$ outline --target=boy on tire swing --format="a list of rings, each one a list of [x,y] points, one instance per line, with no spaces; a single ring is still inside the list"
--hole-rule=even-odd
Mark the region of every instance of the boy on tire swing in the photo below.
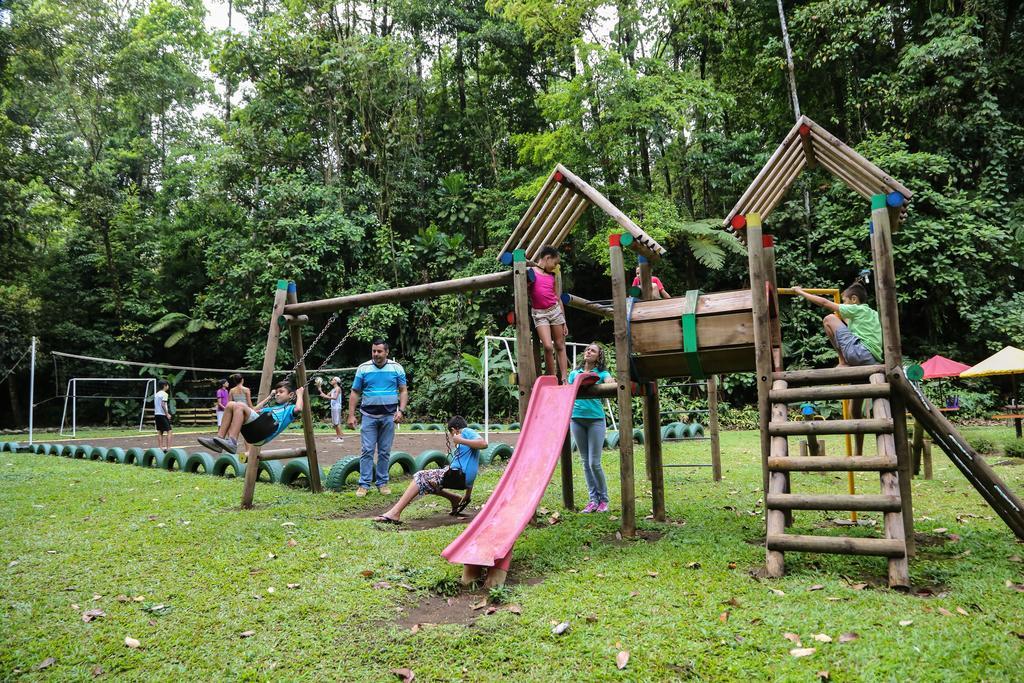
[[[236,454],[239,434],[251,445],[264,446],[278,436],[301,413],[305,392],[305,387],[295,389],[291,381],[286,379],[279,382],[274,391],[252,408],[242,403],[229,402],[217,437],[210,438],[201,436],[198,440],[201,445],[214,451]],[[272,399],[275,401],[272,405],[261,407]]]

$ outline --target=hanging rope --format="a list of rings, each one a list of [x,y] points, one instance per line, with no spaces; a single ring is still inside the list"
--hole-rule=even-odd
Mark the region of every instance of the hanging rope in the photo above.
[[[25,357],[29,353],[31,349],[30,348],[25,350],[25,351],[11,367],[0,380],[0,384],[7,379],[15,370]]]

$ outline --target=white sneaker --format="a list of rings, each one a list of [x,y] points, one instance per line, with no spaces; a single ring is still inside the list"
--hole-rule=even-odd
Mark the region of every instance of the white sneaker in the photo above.
[[[341,437],[339,437],[332,439],[331,442],[336,443],[343,443],[344,441],[345,440]]]

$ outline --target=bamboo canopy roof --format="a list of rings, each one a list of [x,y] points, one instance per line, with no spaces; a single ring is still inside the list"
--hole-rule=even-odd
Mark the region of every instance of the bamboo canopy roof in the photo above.
[[[501,250],[500,256],[518,249],[524,250],[528,259],[534,260],[542,247],[547,245],[558,247],[562,244],[583,213],[592,205],[597,206],[623,228],[630,233],[648,257],[656,259],[666,253],[665,249],[598,191],[558,163]]]
[[[878,194],[901,195],[904,205],[913,195],[908,189],[836,137],[806,116],[801,116],[724,220],[724,227],[743,227],[742,219],[736,226],[733,219],[755,212],[764,220],[782,199],[804,168],[820,165],[866,199]]]
[[[1011,346],[1007,346],[998,352],[970,368],[960,373],[960,377],[978,377],[998,375],[1007,375],[1024,374],[1024,350]]]

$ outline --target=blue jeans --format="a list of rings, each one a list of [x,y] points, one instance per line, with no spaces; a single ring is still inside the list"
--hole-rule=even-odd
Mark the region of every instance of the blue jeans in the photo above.
[[[364,414],[361,418],[361,447],[359,487],[370,488],[372,475],[377,475],[375,484],[379,487],[387,484],[389,480],[389,468],[390,454],[395,432],[394,415],[390,414],[381,416],[368,416]],[[374,454],[375,450],[377,454],[376,468],[374,468]]]
[[[604,418],[592,419],[579,419],[573,418],[570,424],[571,433],[580,453],[586,483],[588,488],[589,500],[596,505],[609,502],[607,483],[601,460],[606,428]]]

